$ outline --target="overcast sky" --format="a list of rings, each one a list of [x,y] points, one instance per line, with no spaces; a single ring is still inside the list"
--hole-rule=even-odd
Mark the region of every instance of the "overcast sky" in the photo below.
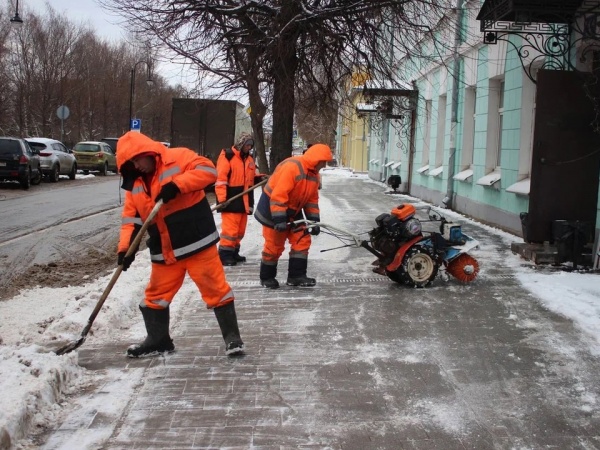
[[[49,2],[56,11],[67,16],[70,20],[80,23],[89,24],[103,38],[111,40],[118,40],[125,39],[126,34],[119,24],[122,19],[109,13],[103,9],[93,0],[50,0]],[[46,0],[21,0],[20,5],[22,5],[25,11],[30,8],[41,14],[46,11]],[[22,13],[22,17],[26,22],[26,15]]]
[[[127,40],[128,35],[126,29],[122,26],[123,18],[112,13],[100,7],[96,0],[50,0],[49,3],[59,14],[63,14],[75,23],[88,24],[94,29],[100,38],[113,42]],[[181,65],[162,63],[158,63],[156,69],[159,74],[166,78],[172,86],[179,83],[186,85],[186,79]],[[43,14],[46,10],[46,0],[20,0],[20,14],[26,24],[26,13],[28,9],[33,9],[35,12]]]

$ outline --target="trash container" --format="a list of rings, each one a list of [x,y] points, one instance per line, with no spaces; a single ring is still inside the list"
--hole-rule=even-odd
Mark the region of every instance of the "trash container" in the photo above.
[[[558,263],[561,263],[569,261],[573,262],[574,267],[576,268],[582,257],[584,246],[590,241],[591,228],[591,222],[579,221],[556,220],[552,222],[553,239],[557,248]]]

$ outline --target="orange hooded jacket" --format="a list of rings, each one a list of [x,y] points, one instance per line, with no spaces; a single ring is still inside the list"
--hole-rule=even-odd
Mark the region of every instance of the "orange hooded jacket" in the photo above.
[[[287,158],[278,165],[269,180],[259,201],[255,215],[256,219],[263,225],[273,228],[275,223],[284,223],[289,221],[301,219],[303,210],[308,220],[320,221],[320,213],[318,203],[318,195],[319,177],[316,168],[319,162],[333,160],[331,148],[324,144],[314,144],[301,156]]]
[[[249,154],[243,159],[241,153],[234,145],[229,149],[223,149],[220,154],[217,161],[217,181],[215,184],[215,192],[218,203],[222,203],[236,195],[250,188],[255,183],[256,169],[253,157]],[[248,213],[250,208],[254,208],[254,198],[253,191],[250,192],[235,200],[225,207],[218,211],[223,212]]]
[[[216,169],[210,160],[186,148],[167,148],[163,145],[138,132],[128,132],[119,139],[117,146],[117,165],[123,177],[123,189],[126,190],[118,252],[126,251],[141,226],[155,205],[155,199],[164,185],[171,182],[176,184],[180,192],[174,199],[162,206],[153,222],[148,229],[149,238],[148,245],[153,263],[170,264],[197,253],[218,242],[219,236],[210,206],[204,192],[205,188],[216,181]],[[146,177],[136,170],[130,159],[142,154],[153,154],[156,162],[156,169],[154,173]]]

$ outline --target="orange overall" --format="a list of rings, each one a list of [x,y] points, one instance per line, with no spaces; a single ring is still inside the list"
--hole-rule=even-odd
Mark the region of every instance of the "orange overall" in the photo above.
[[[168,148],[138,132],[128,132],[118,142],[117,162],[124,179],[123,187],[126,191],[118,252],[126,251],[139,228],[155,205],[155,199],[163,186],[171,182],[175,183],[181,193],[162,206],[148,230],[148,244],[152,266],[150,281],[145,292],[145,297],[141,305],[156,309],[167,308],[182,284],[187,273],[197,286],[208,308],[213,308],[224,305],[234,300],[234,295],[225,278],[224,271],[219,259],[216,247],[219,237],[210,206],[204,192],[205,188],[216,181],[216,170],[211,161],[186,148]],[[156,162],[156,170],[149,175],[136,174],[130,163],[130,159],[143,154],[152,154]]]
[[[303,155],[288,158],[279,164],[271,176],[258,203],[255,217],[263,226],[263,234],[265,241],[262,254],[261,267],[261,279],[275,278],[277,263],[284,249],[286,239],[291,244],[288,277],[306,276],[308,254],[312,239],[302,230],[281,232],[274,229],[276,224],[283,224],[303,218],[303,213],[308,220],[320,221],[320,212],[318,202],[319,179],[317,166],[320,162],[329,161],[333,158],[330,148],[323,144],[314,144]]]
[[[222,203],[250,188],[255,183],[256,169],[253,157],[249,154],[243,155],[235,146],[228,149],[223,149],[217,161],[217,180],[215,184],[215,192],[218,203]],[[244,236],[247,224],[247,215],[251,213],[254,205],[253,190],[219,210],[222,214],[222,227],[219,246],[221,251],[229,251],[233,252],[239,247]]]

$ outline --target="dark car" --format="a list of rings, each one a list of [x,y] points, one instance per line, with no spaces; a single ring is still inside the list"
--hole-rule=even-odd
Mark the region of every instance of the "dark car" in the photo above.
[[[31,184],[39,184],[42,179],[42,172],[40,166],[40,158],[37,152],[30,148],[29,144],[23,139],[8,137],[0,137],[0,180],[9,180],[18,181],[21,185],[23,189],[29,189]]]
[[[113,151],[113,152],[116,156],[117,150],[117,146],[118,138],[114,137],[116,138],[102,138],[101,141],[106,143],[110,146]]]

